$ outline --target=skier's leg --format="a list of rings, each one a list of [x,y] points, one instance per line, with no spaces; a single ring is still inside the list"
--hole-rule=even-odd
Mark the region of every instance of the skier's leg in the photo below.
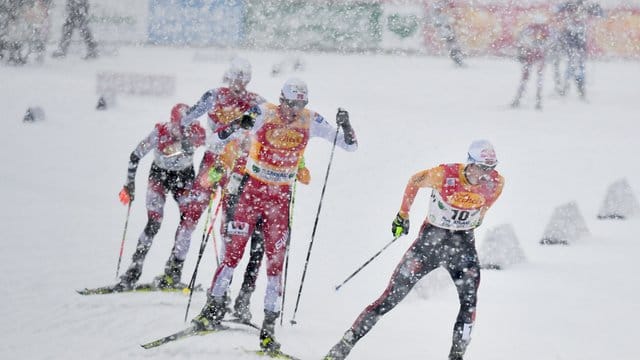
[[[585,84],[585,69],[586,49],[579,48],[576,52],[575,79],[578,92],[581,99],[585,99],[586,95]]]
[[[78,20],[78,27],[80,32],[87,47],[87,53],[85,58],[94,58],[98,56],[97,49],[97,44],[94,39],[91,31],[88,26],[88,18],[85,16],[81,16]]]
[[[175,241],[171,254],[165,265],[164,274],[156,278],[156,283],[158,287],[165,288],[173,287],[180,282],[183,267],[190,245],[190,241],[184,241],[184,238],[179,238],[180,241]],[[174,171],[168,172],[166,183],[181,211],[187,201],[189,192],[192,186],[195,176],[193,166],[181,171]]]
[[[67,51],[70,44],[71,39],[74,27],[75,27],[74,21],[72,19],[70,14],[66,19],[62,29],[62,36],[59,45],[58,49],[51,55],[54,57],[62,57],[66,56]]]
[[[529,78],[531,63],[527,61],[523,61],[522,66],[522,72],[520,82],[517,90],[516,95],[511,105],[513,107],[519,107],[521,98],[524,92]]]
[[[544,59],[538,61],[537,68],[536,94],[536,109],[540,110],[541,108],[542,110],[542,96],[543,84],[544,70],[545,64]]]
[[[477,253],[474,244],[474,236],[472,231],[461,234],[456,234],[452,240],[458,244],[457,250],[451,257],[447,264],[446,268],[450,275],[457,289],[460,305],[459,311],[454,325],[452,345],[449,356],[449,360],[461,360],[471,339],[471,332],[475,321],[477,298],[477,294],[480,281],[480,270]]]
[[[217,184],[212,184],[208,182],[208,172],[215,162],[216,155],[207,151],[200,165],[199,171],[195,179],[184,179],[192,183],[188,191],[188,195],[181,194],[179,202],[180,214],[180,221],[175,233],[174,244],[172,254],[177,253],[179,258],[184,260],[190,245],[193,232],[194,231],[201,216],[210,203],[212,194],[215,192]]]
[[[261,221],[259,220],[251,237],[250,257],[245,272],[243,282],[241,286],[240,291],[235,301],[234,308],[234,316],[245,321],[251,321],[250,302],[251,296],[255,290],[255,284],[258,276],[259,270],[264,254],[264,242],[262,230]]]
[[[387,287],[381,296],[361,313],[351,327],[342,338],[330,351],[325,359],[344,359],[349,353],[354,345],[369,332],[381,317],[401,302],[420,279],[439,266],[440,261],[436,248],[443,238],[447,236],[446,230],[424,224],[418,237],[405,254],[392,275]]]
[[[215,272],[210,289],[208,290],[207,303],[199,315],[192,321],[196,326],[204,327],[217,326],[226,313],[225,297],[232,280],[235,268],[242,257],[250,233],[253,232],[255,222],[258,216],[257,212],[260,208],[261,200],[258,196],[259,192],[254,193],[250,189],[240,199],[233,217],[227,223],[227,227],[222,240],[226,242],[224,256],[223,260]]]
[[[275,339],[275,322],[280,314],[282,291],[282,273],[289,229],[289,202],[291,194],[290,186],[279,186],[277,190],[271,188],[272,195],[266,200],[269,211],[261,211],[261,221],[264,246],[264,251],[267,257],[266,267],[267,277],[267,286],[264,301],[264,311],[265,315],[260,334],[260,347],[267,351],[274,351],[279,349],[280,345]]]

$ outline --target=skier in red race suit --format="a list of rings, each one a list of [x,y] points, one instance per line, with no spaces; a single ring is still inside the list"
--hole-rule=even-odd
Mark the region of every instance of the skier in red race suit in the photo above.
[[[409,212],[419,188],[432,188],[431,204],[418,236],[403,257],[392,275],[387,287],[377,300],[364,309],[337,344],[329,352],[323,360],[341,360],[346,358],[355,344],[368,333],[382,316],[398,305],[420,279],[441,265],[448,271],[458,291],[460,307],[453,329],[453,340],[448,360],[462,360],[468,344],[475,318],[477,294],[480,278],[480,269],[474,239],[474,229],[480,225],[486,212],[500,196],[505,179],[495,170],[497,159],[492,145],[487,140],[479,140],[472,143],[469,149],[467,163],[444,164],[419,172],[411,177],[405,189],[400,210],[392,224],[393,235],[398,237],[409,232]]]
[[[550,31],[549,27],[546,22],[539,22],[527,25],[520,33],[517,40],[518,52],[517,60],[522,64],[522,74],[515,98],[511,104],[512,107],[518,107],[530,76],[531,70],[535,67],[537,75],[536,88],[536,102],[535,109],[542,110],[542,93],[544,77],[545,60],[548,51],[552,45]]]
[[[208,125],[213,133],[254,106],[265,101],[262,97],[245,89],[251,78],[251,65],[246,59],[236,58],[231,63],[223,78],[230,86],[212,89],[205,92],[197,103],[191,107],[182,121],[182,126],[189,126],[206,113],[208,117]],[[225,174],[219,159],[223,146],[210,143],[199,166],[199,170],[188,197],[188,201],[181,215],[181,219],[175,234],[176,257],[170,261],[181,266],[166,265],[180,271],[168,273],[161,280],[161,284],[169,286],[180,280],[182,266],[190,246],[192,234],[202,214],[209,204],[219,184],[224,184],[226,180]]]
[[[226,219],[232,218],[245,183],[243,179],[246,174],[245,166],[251,145],[251,134],[249,130],[238,130],[246,133],[239,136],[239,141],[229,142],[220,156],[220,160],[223,164],[228,178],[222,192],[222,219],[220,233],[224,235],[226,231]],[[264,240],[261,220],[258,220],[251,236],[249,259],[240,289],[233,306],[233,316],[243,322],[250,322],[252,315],[250,309],[250,300],[254,291],[259,269],[264,256]],[[311,175],[304,162],[303,156],[298,166],[298,170],[295,180],[307,186],[311,180]]]
[[[131,154],[128,168],[127,181],[120,193],[120,199],[125,205],[134,199],[135,191],[135,177],[139,161],[152,150],[154,151],[154,160],[151,166],[146,197],[148,220],[144,230],[139,237],[137,246],[132,258],[132,262],[129,268],[122,276],[116,288],[121,291],[131,289],[138,280],[142,272],[144,259],[150,248],[154,237],[160,229],[163,217],[163,211],[167,193],[171,192],[181,211],[187,203],[187,197],[194,180],[193,153],[197,147],[204,145],[205,139],[205,131],[197,122],[187,127],[182,127],[180,122],[189,107],[185,104],[177,104],[172,109],[170,122],[156,124],[153,130],[146,138],[142,140]],[[178,263],[172,260],[176,257],[177,248],[175,244],[167,264],[181,269],[182,262]],[[173,273],[178,270],[174,268],[166,268],[165,272]],[[167,284],[157,284],[162,287]]]
[[[280,311],[282,291],[282,273],[289,230],[289,212],[291,188],[298,172],[299,162],[310,138],[317,137],[332,142],[337,134],[336,145],[348,151],[356,151],[357,141],[346,110],[338,110],[337,124],[343,129],[341,134],[319,114],[306,108],[308,101],[307,84],[298,79],[288,79],[283,86],[278,105],[265,103],[252,109],[218,134],[221,139],[232,137],[235,130],[241,127],[251,128],[252,136],[251,146],[245,169],[243,189],[232,217],[226,221],[227,227],[223,238],[226,244],[224,259],[215,272],[207,302],[201,312],[192,322],[197,329],[216,329],[225,315],[224,296],[231,282],[234,271],[243,255],[245,246],[256,225],[257,220],[261,220],[267,264],[267,285],[264,303],[264,318],[260,333],[260,348],[270,353],[279,353],[280,344],[274,338],[275,323]]]

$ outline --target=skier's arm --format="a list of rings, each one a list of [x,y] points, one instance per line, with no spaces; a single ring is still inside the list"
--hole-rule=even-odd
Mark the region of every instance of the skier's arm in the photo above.
[[[358,144],[355,133],[348,119],[348,113],[343,110],[339,110],[337,117],[337,121],[343,130],[343,132],[339,132],[337,140],[335,144],[347,151],[352,152],[358,149]],[[310,134],[311,137],[321,137],[332,143],[336,132],[336,128],[329,124],[324,117],[316,113],[312,113],[313,117],[311,121]]]
[[[399,213],[398,213],[403,219],[408,219],[411,207],[419,189],[424,187],[437,188],[442,181],[443,173],[440,167],[436,167],[430,169],[424,170],[413,175],[409,180],[405,188]]]
[[[495,202],[501,194],[504,186],[504,178],[500,175],[498,175],[498,176],[495,180],[497,184],[495,189],[494,194],[490,200],[486,203],[484,205],[481,210],[481,219],[483,219],[485,215],[488,210]]]
[[[188,110],[186,115],[181,119],[181,125],[184,127],[191,125],[195,121],[201,116],[211,109],[213,108],[215,100],[217,97],[217,89],[211,89],[203,94],[199,101]]]
[[[126,182],[120,193],[120,199],[123,204],[127,204],[134,199],[135,193],[135,178],[137,171],[139,161],[155,147],[158,145],[158,133],[155,128],[146,138],[141,141],[130,155],[130,159],[128,165]]]
[[[226,140],[240,128],[245,129],[249,129],[254,132],[261,127],[264,121],[264,113],[263,109],[259,106],[254,106],[246,112],[240,117],[223,126],[216,130],[219,139]]]

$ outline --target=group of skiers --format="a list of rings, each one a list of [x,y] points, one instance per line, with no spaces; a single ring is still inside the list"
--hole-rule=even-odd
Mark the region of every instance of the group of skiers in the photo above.
[[[277,103],[269,103],[262,97],[246,89],[252,74],[250,62],[241,58],[235,58],[223,78],[227,85],[206,91],[194,105],[178,104],[171,109],[170,121],[157,124],[149,135],[140,142],[130,156],[126,181],[120,193],[121,202],[130,205],[135,195],[135,176],[140,159],[150,152],[154,153],[146,195],[148,221],[138,240],[131,264],[115,287],[115,291],[125,291],[133,288],[140,277],[145,257],[161,225],[166,194],[170,191],[180,207],[180,220],[173,247],[163,273],[154,279],[153,286],[160,288],[185,287],[180,282],[184,263],[197,222],[220,188],[222,216],[220,232],[223,249],[203,309],[191,322],[195,330],[216,330],[230,310],[229,288],[236,268],[243,257],[247,242],[251,242],[250,259],[240,291],[234,304],[232,316],[247,323],[252,319],[249,305],[260,265],[265,254],[267,279],[263,321],[260,327],[259,345],[268,354],[278,354],[281,346],[275,337],[275,321],[280,315],[283,292],[283,267],[290,240],[290,213],[295,181],[309,184],[310,174],[304,163],[304,152],[310,138],[318,137],[347,151],[356,151],[358,144],[347,110],[338,109],[335,128],[319,113],[307,108],[309,97],[306,82],[293,77],[283,84]],[[432,188],[431,205],[418,237],[402,259],[381,297],[363,311],[352,326],[326,356],[325,360],[345,359],[356,342],[370,330],[380,317],[399,303],[421,277],[440,266],[446,267],[456,285],[460,299],[460,311],[454,326],[450,360],[462,360],[473,327],[480,272],[472,230],[480,225],[485,214],[501,193],[504,180],[495,169],[497,159],[492,145],[486,140],[472,142],[466,163],[443,164],[412,176],[405,190],[400,209],[392,224],[392,233],[396,238],[409,233],[409,210],[419,189]],[[197,175],[193,165],[194,150],[207,144]],[[205,139],[205,131],[196,120],[206,114],[210,135]]]
[[[43,63],[50,30],[50,21],[49,14],[53,0],[1,0],[0,5],[0,60],[11,65],[24,65],[33,57],[37,63]],[[84,59],[92,59],[98,57],[98,45],[89,27],[89,0],[66,0],[65,8],[66,16],[62,29],[62,35],[58,47],[50,56],[57,58],[66,57],[73,33],[77,29],[87,48]]]
[[[575,82],[576,90],[581,100],[586,100],[585,77],[585,63],[587,55],[587,30],[589,18],[595,16],[603,16],[603,11],[600,5],[582,0],[569,0],[558,5],[550,18],[542,17],[529,24],[517,35],[517,59],[522,65],[522,72],[520,82],[514,99],[511,104],[512,108],[519,106],[532,70],[536,71],[536,95],[535,109],[542,110],[542,93],[546,61],[551,61],[553,65],[555,87],[555,91],[562,96],[566,95],[571,82]],[[563,77],[560,68],[562,59],[566,59],[566,69]]]

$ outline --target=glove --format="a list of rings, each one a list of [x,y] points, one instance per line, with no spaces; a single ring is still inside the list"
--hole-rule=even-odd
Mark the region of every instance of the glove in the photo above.
[[[239,124],[242,129],[250,129],[254,126],[255,122],[255,116],[252,116],[252,114],[245,114],[240,118],[240,122]]]
[[[409,219],[405,219],[398,213],[392,223],[392,232],[393,236],[397,237],[408,234],[410,225],[410,223]]]
[[[208,174],[209,180],[212,184],[214,184],[218,183],[224,174],[224,168],[220,166],[215,166],[210,169]]]
[[[119,197],[120,201],[123,205],[127,205],[132,201],[134,200],[135,190],[135,183],[127,183],[129,184],[125,184],[119,194]]]
[[[305,185],[307,185],[310,183],[311,179],[310,170],[309,172],[308,168],[304,167],[299,169],[296,175],[297,181]]]
[[[343,128],[343,130],[351,127],[349,120],[349,115],[347,111],[341,108],[339,108],[337,113],[336,116],[336,124],[341,127]]]
[[[254,126],[255,122],[255,116],[252,112],[251,114],[244,114],[240,117],[233,120],[227,127],[222,130],[218,132],[218,137],[223,140],[227,138],[233,134],[236,130],[240,128],[245,129],[250,129]]]

